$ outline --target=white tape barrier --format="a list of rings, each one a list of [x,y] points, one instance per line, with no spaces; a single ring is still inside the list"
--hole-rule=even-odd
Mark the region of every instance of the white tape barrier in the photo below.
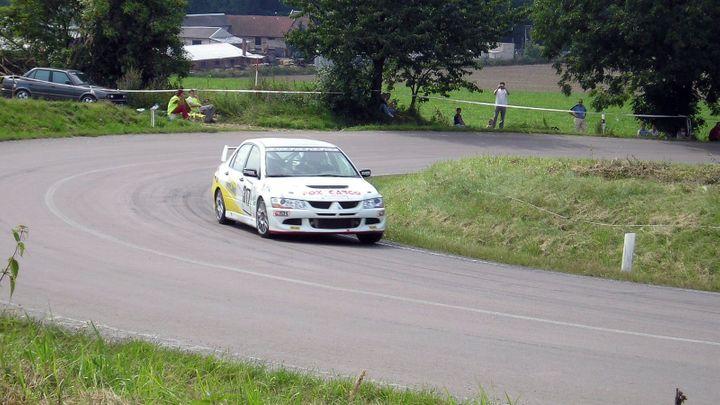
[[[667,115],[645,114],[631,114],[619,113],[597,112],[588,111],[586,114],[595,114],[599,115],[603,114],[610,115],[614,115],[632,117],[655,118],[688,118],[684,115]],[[460,103],[496,107],[498,106],[494,103],[482,102],[477,101],[463,100],[440,97],[426,97],[424,98]],[[502,107],[518,109],[552,112],[572,113],[571,110],[558,109],[535,107],[515,105],[506,105]]]

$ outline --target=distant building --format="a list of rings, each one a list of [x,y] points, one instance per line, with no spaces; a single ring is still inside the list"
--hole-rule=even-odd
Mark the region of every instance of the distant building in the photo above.
[[[230,31],[231,26],[228,20],[228,16],[223,13],[211,13],[209,14],[189,14],[184,17],[182,25],[184,27],[217,27],[225,29],[226,31]]]
[[[190,45],[185,45],[184,49],[187,56],[192,62],[192,70],[223,69],[240,68],[254,64],[264,58],[264,56],[247,52],[229,43],[212,43],[214,44]]]
[[[506,43],[498,43],[496,48],[492,49],[487,53],[483,53],[481,57],[485,59],[502,60],[510,60],[514,59],[515,55],[515,44],[511,42]]]
[[[285,35],[289,30],[300,28],[307,26],[307,19],[303,18],[296,20],[286,16],[261,16],[239,15],[228,16],[228,21],[231,25],[230,32],[237,37],[250,39],[248,50],[270,56],[283,58],[289,56],[289,52],[285,39]]]
[[[244,41],[240,38],[236,37],[223,28],[217,27],[187,26],[183,26],[180,35],[184,45],[197,45],[217,43],[229,43],[240,47]]]

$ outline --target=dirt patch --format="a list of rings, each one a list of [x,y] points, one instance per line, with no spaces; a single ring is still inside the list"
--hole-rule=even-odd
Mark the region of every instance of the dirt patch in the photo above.
[[[620,160],[616,159],[608,161],[599,161],[589,166],[572,166],[572,172],[582,176],[598,176],[610,180],[637,178],[653,180],[668,184],[675,183],[709,185],[720,184],[720,167],[716,165],[686,166],[680,165],[674,165],[664,162],[648,162],[631,159]]]
[[[470,80],[475,82],[481,89],[495,89],[500,81],[505,82],[510,91],[515,90],[546,92],[560,92],[560,88],[557,83],[560,79],[551,64],[540,64],[538,65],[491,66],[473,72],[470,76]],[[582,90],[579,85],[574,85],[572,89],[574,93]]]
[[[555,70],[550,64],[536,65],[496,66],[486,67],[480,70],[475,71],[469,76],[469,80],[473,81],[481,88],[485,90],[491,89],[495,89],[500,81],[505,81],[510,91],[515,90],[545,92],[560,92],[560,88],[557,83],[560,78],[556,75]],[[263,76],[263,79],[270,79],[288,81],[308,81],[317,79],[315,75],[288,75],[284,76],[279,75],[275,76]],[[580,92],[583,90],[577,85],[573,85],[573,92]]]

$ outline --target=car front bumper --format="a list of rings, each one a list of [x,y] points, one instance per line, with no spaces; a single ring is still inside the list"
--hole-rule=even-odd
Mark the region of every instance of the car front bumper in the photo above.
[[[384,208],[348,210],[341,212],[335,212],[331,210],[303,209],[291,209],[267,207],[268,216],[271,233],[307,233],[340,234],[373,233],[384,232],[386,219]]]

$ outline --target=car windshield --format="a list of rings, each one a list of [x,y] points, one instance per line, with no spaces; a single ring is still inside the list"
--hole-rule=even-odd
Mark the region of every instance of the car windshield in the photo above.
[[[268,177],[358,177],[358,173],[344,154],[336,148],[269,148],[266,152],[266,173]]]
[[[74,71],[76,72],[71,72],[71,75],[75,76],[80,84],[92,84],[87,76],[87,75],[82,72]]]

